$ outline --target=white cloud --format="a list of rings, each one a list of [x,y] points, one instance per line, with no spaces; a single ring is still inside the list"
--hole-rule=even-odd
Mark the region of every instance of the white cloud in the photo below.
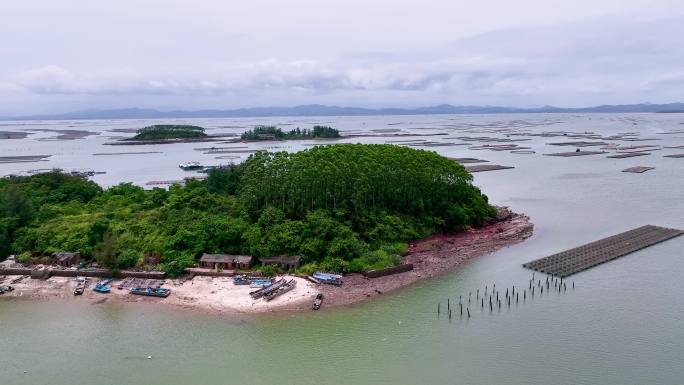
[[[209,1],[201,8],[180,0],[151,0],[137,5],[133,13],[130,1],[85,4],[75,0],[27,0],[0,5],[7,22],[0,26],[0,78],[0,114],[8,115],[57,109],[103,108],[129,106],[168,108],[226,108],[261,105],[287,105],[307,103],[354,105],[498,104],[523,106],[549,104],[569,105],[684,100],[681,90],[684,49],[680,36],[684,35],[684,4],[675,1],[625,0],[588,1],[485,0],[476,4],[435,0],[362,2],[358,0],[316,2],[307,0],[280,1],[256,0],[247,4]]]

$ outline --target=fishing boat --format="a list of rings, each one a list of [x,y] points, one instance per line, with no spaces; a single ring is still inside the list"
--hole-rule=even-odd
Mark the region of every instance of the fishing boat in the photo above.
[[[321,307],[323,299],[323,293],[318,293],[316,297],[312,306],[312,310],[319,310]]]
[[[233,281],[234,285],[250,285],[252,281],[247,276],[243,275],[240,275],[233,277]]]
[[[200,162],[194,161],[190,161],[192,162],[188,162],[179,164],[180,168],[186,171],[191,170],[198,170],[203,169],[203,167]]]
[[[93,291],[95,291],[99,293],[109,293],[110,289],[109,284],[114,280],[110,278],[99,282],[96,285],[93,289]]]
[[[4,293],[13,291],[15,289],[11,286],[0,286],[0,294],[4,294]]]
[[[74,295],[81,295],[83,294],[88,281],[88,278],[84,277],[77,277],[76,282],[77,280],[77,285],[75,289],[74,290]]]
[[[330,284],[339,286],[343,284],[342,276],[340,275],[328,273],[317,271],[312,276],[314,279],[322,283]]]
[[[263,296],[266,301],[270,301],[277,297],[290,291],[296,286],[296,281],[293,279],[286,283],[275,290],[270,291]]]
[[[276,290],[287,283],[284,279],[280,279],[272,284],[272,285],[250,292],[250,296],[254,299],[258,299],[262,297],[271,292]]]
[[[262,288],[266,287],[271,286],[273,282],[272,281],[271,279],[252,279],[250,283],[250,287],[253,288]]]
[[[170,289],[162,288],[155,288],[151,287],[143,288],[139,287],[135,287],[131,289],[131,294],[148,296],[159,297],[168,297],[170,294]]]

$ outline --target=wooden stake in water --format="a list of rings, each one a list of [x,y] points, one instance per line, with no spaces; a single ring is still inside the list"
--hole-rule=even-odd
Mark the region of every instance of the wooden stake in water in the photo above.
[[[440,303],[438,303],[437,309],[437,313],[440,314]]]
[[[450,310],[450,300],[448,297],[447,302],[447,309]]]
[[[471,317],[470,312],[468,307],[467,309],[467,313],[468,319]]]

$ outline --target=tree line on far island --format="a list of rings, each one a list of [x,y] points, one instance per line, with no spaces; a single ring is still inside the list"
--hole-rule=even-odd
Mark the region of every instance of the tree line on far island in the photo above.
[[[317,138],[339,138],[340,134],[338,130],[328,126],[316,125],[311,129],[302,129],[298,128],[285,132],[281,129],[274,126],[258,126],[250,130],[245,132],[241,135],[241,139],[247,141],[274,140],[291,140]]]
[[[207,136],[203,127],[188,125],[152,125],[137,130],[135,136],[126,140],[133,140],[137,141],[152,140],[177,139],[190,138],[202,138]]]
[[[485,195],[471,183],[472,177],[462,166],[433,152],[391,145],[340,144],[328,146],[319,146],[295,153],[279,152],[257,152],[241,164],[214,169],[205,180],[188,180],[186,184],[148,190],[125,182],[105,189],[86,179],[56,172],[0,179],[0,260],[15,253],[20,261],[38,261],[56,251],[79,251],[85,260],[94,260],[111,269],[123,269],[142,265],[145,254],[152,253],[161,256],[161,268],[171,276],[179,275],[185,267],[194,266],[201,253],[249,254],[259,258],[281,255],[301,255],[303,263],[300,273],[309,273],[318,269],[340,272],[357,272],[397,265],[409,241],[440,232],[456,232],[468,226],[478,226],[496,214]]]

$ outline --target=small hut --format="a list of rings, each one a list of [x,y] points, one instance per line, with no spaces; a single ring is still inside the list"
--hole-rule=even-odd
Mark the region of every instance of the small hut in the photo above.
[[[275,265],[285,270],[293,269],[299,267],[301,259],[301,256],[287,256],[283,255],[283,256],[270,257],[261,259],[261,262],[266,265]]]
[[[56,252],[51,255],[53,263],[60,266],[65,267],[71,267],[78,264],[80,260],[80,253],[76,252]]]
[[[254,261],[254,257],[250,256],[242,255],[236,255],[234,261],[234,267],[237,269],[247,270],[248,269],[253,265]]]
[[[201,268],[214,269],[248,269],[252,266],[254,259],[252,256],[238,255],[210,254],[204,253],[199,261],[199,265]]]

